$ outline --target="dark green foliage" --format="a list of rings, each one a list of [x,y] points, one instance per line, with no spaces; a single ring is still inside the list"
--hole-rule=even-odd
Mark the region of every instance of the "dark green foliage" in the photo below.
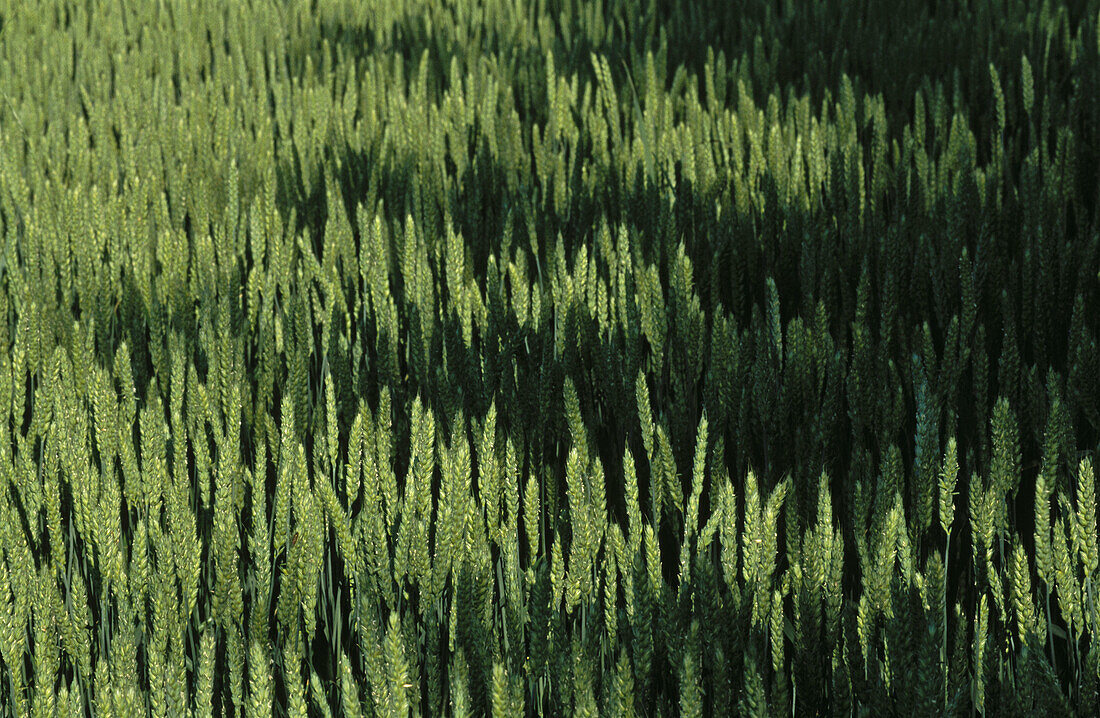
[[[1100,682],[1094,459],[1100,435],[1100,2],[797,2],[565,1],[51,2],[0,6],[0,634],[0,714],[363,715],[900,715],[1096,715]]]

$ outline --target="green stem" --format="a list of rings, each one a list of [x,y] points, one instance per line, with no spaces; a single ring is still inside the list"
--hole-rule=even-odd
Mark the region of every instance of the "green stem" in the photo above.
[[[947,536],[944,558],[943,592],[944,600],[942,614],[942,629],[943,633],[941,641],[941,660],[944,683],[943,687],[944,709],[947,710],[948,698],[948,684],[949,660],[947,652],[947,637],[948,633],[947,626],[947,597],[948,573],[951,539],[950,533],[948,531]]]
[[[1051,662],[1052,669],[1057,676],[1056,658],[1053,640],[1053,627],[1051,618],[1050,597],[1050,586],[1046,585],[1045,595],[1046,615],[1048,627],[1047,631]]]

